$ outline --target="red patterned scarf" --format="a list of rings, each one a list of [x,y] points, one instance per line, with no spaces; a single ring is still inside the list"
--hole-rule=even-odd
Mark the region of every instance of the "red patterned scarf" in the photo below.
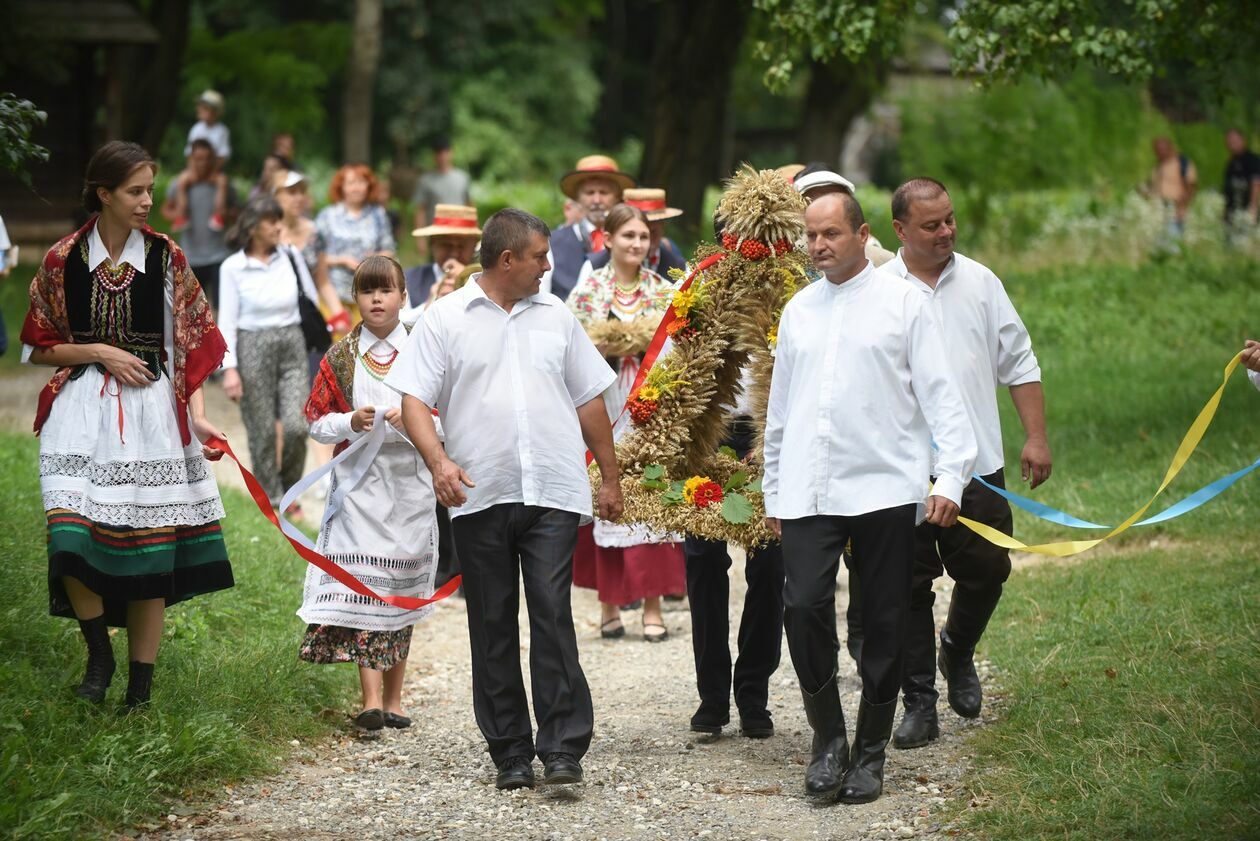
[[[166,250],[167,264],[173,271],[173,294],[172,313],[174,356],[170,371],[178,406],[177,418],[183,446],[191,443],[187,406],[188,396],[196,391],[210,374],[219,368],[226,350],[226,344],[214,322],[208,302],[182,251],[169,237],[145,225],[141,233],[159,240]],[[65,304],[64,274],[67,257],[78,242],[92,230],[98,218],[94,216],[80,230],[57,243],[46,255],[30,286],[30,305],[21,332],[21,341],[36,348],[46,348],[74,341]],[[71,367],[58,369],[40,394],[34,428],[37,436],[50,413],[53,401],[71,374]]]

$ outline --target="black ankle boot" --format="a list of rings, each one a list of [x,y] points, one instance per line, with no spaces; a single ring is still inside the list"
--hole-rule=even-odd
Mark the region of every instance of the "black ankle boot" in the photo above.
[[[806,771],[806,788],[809,795],[821,797],[833,797],[839,789],[847,766],[849,747],[835,672],[818,692],[812,694],[802,690],[802,695],[807,718],[814,732],[811,750],[811,760]]]
[[[979,717],[982,704],[982,692],[980,682],[974,666],[974,648],[966,649],[955,646],[950,640],[946,631],[942,631],[940,638],[941,642],[938,662],[940,670],[947,683],[947,699],[951,708],[961,717],[972,719]]]
[[[129,661],[129,679],[124,701],[124,705],[127,710],[133,710],[148,705],[151,691],[154,664],[137,661]]]
[[[92,619],[78,621],[88,650],[88,658],[84,678],[75,691],[75,695],[99,704],[105,699],[106,692],[116,668],[112,647],[108,633],[108,628],[104,614]]]
[[[897,704],[896,699],[883,704],[871,704],[863,697],[860,704],[850,766],[844,777],[839,798],[842,803],[855,804],[871,802],[877,799],[882,792],[883,772],[886,748],[892,729],[892,724]]]
[[[922,747],[940,736],[936,706],[938,694],[935,688],[936,658],[936,637],[931,603],[916,608],[912,607],[908,617],[903,660],[902,692],[905,712],[902,721],[893,736],[893,746],[902,749]]]

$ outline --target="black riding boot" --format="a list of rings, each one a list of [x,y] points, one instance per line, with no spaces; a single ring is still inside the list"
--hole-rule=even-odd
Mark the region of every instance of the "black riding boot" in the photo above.
[[[103,614],[93,619],[78,621],[88,650],[88,658],[84,677],[74,694],[95,703],[102,703],[116,667],[105,616]]]
[[[145,663],[138,661],[129,661],[129,679],[124,701],[125,709],[132,710],[148,705],[150,697],[154,667],[154,663]]]
[[[962,718],[975,718],[979,716],[982,704],[982,690],[973,659],[975,649],[1001,596],[1002,586],[998,585],[987,592],[970,592],[955,588],[945,628],[940,635],[941,642],[939,660],[940,671],[947,681],[947,697],[950,707]]]
[[[895,699],[883,704],[871,704],[863,697],[860,704],[849,771],[845,773],[839,799],[843,803],[856,804],[871,802],[877,799],[882,792],[883,772],[887,744],[890,736],[897,703]]]
[[[902,722],[893,735],[893,743],[899,750],[925,746],[940,735],[936,706],[938,694],[935,688],[936,656],[935,644],[936,640],[932,610],[930,604],[924,608],[910,610],[903,659],[903,677],[902,682],[904,713]]]
[[[802,690],[803,701],[808,721],[814,732],[811,750],[811,760],[806,772],[806,789],[810,795],[822,797],[833,797],[839,789],[848,763],[849,746],[835,672],[818,692],[812,694]]]

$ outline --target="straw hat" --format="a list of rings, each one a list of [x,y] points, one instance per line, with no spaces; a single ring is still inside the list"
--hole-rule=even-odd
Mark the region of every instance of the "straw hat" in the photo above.
[[[623,202],[642,210],[649,221],[661,221],[674,218],[683,215],[684,211],[677,208],[668,207],[666,201],[666,190],[658,188],[635,188],[623,190]]]
[[[477,212],[475,207],[444,204],[436,204],[433,221],[428,226],[413,230],[412,235],[416,237],[449,236],[465,236],[480,237],[482,232],[477,223]]]
[[[797,163],[792,163],[778,167],[775,171],[791,184],[793,179],[807,166]]]
[[[622,190],[634,187],[636,183],[633,177],[626,173],[620,171],[617,163],[613,158],[603,155],[589,155],[580,159],[573,170],[560,179],[560,189],[567,197],[577,199],[577,189],[583,181],[593,177],[600,177],[613,182]]]

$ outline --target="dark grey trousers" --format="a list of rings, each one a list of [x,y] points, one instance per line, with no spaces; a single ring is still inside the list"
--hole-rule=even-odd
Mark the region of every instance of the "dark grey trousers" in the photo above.
[[[453,517],[452,526],[462,570],[470,637],[475,718],[497,767],[510,757],[532,758],[560,751],[581,758],[589,748],[593,729],[593,706],[589,688],[580,664],[571,610],[572,563],[579,517],[576,513],[506,502],[472,514]],[[520,662],[519,583],[523,581],[530,627],[531,690],[538,727],[536,749]]]

